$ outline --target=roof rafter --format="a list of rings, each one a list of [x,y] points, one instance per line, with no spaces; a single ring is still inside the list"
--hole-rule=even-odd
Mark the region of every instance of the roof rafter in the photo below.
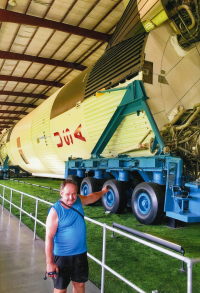
[[[0,122],[0,126],[3,125],[12,125],[16,123],[12,122]]]
[[[18,96],[25,97],[41,99],[47,99],[49,96],[41,94],[36,94],[30,93],[20,92],[6,91],[0,90],[0,95],[5,95]]]
[[[111,35],[83,28],[70,25],[53,21],[36,17],[24,14],[14,12],[6,10],[0,9],[0,21],[3,22],[9,22],[13,23],[24,24],[34,26],[44,27],[47,28],[62,31],[68,33],[77,35],[88,38],[94,39],[100,41],[107,42],[111,39]]]
[[[64,84],[57,82],[53,81],[49,81],[36,79],[27,78],[12,76],[4,75],[0,75],[0,80],[9,81],[14,81],[18,82],[29,83],[41,85],[52,86],[59,87],[59,88],[63,86]]]
[[[21,115],[25,115],[29,114],[29,112],[21,111],[7,110],[1,110],[0,108],[0,113],[5,114],[14,114],[18,115],[16,114]]]
[[[0,120],[11,120],[11,121],[15,120],[19,120],[23,119],[19,117],[5,116],[0,116]]]
[[[47,65],[52,65],[58,67],[58,66],[61,67],[79,70],[82,71],[84,71],[87,67],[83,65],[76,63],[58,60],[45,58],[41,57],[34,56],[23,54],[8,52],[4,51],[0,51],[0,57],[1,59],[20,60],[33,62],[40,63]]]
[[[9,106],[24,107],[32,108],[36,108],[38,106],[36,105],[25,103],[10,102],[8,102],[0,101],[0,105]]]

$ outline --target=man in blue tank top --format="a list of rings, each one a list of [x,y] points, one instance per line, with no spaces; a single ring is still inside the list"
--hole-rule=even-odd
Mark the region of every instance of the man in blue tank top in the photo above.
[[[86,227],[84,217],[83,205],[87,205],[93,203],[110,190],[105,186],[101,191],[89,194],[89,196],[77,195],[77,186],[76,182],[70,179],[66,179],[61,185],[60,194],[62,198],[52,206],[49,212],[46,223],[46,234],[45,247],[47,270],[48,277],[53,277],[54,285],[54,293],[66,293],[68,286],[71,280],[73,284],[73,293],[85,293],[85,283],[88,279],[88,266],[87,255],[86,232]]]

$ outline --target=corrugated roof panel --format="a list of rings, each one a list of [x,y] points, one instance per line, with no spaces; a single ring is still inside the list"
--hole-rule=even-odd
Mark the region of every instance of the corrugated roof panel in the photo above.
[[[34,78],[43,67],[43,64],[37,63],[33,63],[25,74],[24,77],[27,78]]]
[[[35,94],[39,94],[46,89],[47,89],[47,86],[39,85],[34,91],[33,93]]]
[[[13,71],[13,75],[15,76],[22,77],[28,68],[30,67],[31,63],[32,62],[24,61],[17,61],[19,62],[17,68]]]
[[[14,91],[19,92],[23,92],[24,90],[27,86],[27,84],[25,83],[18,83],[14,89]]]
[[[49,65],[45,65],[41,70],[36,76],[35,78],[38,79],[42,80],[46,79],[47,75],[48,77],[49,72],[51,72],[55,67],[56,66]]]
[[[0,98],[1,101],[5,101],[8,97],[8,95],[1,95]]]
[[[30,93],[30,92],[34,91],[34,89],[38,86],[34,84],[30,84],[25,88],[24,92]]]
[[[61,67],[57,68],[47,77],[47,80],[53,80],[57,79],[60,75],[61,74],[64,72],[65,72],[66,68],[59,68]]]
[[[4,90],[11,91],[16,87],[17,83],[18,82],[11,81],[7,82],[7,83],[4,89]]]

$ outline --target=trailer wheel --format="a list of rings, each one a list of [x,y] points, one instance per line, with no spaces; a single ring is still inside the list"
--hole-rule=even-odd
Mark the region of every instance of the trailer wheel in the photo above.
[[[72,180],[76,182],[78,187],[77,192],[79,195],[80,193],[80,187],[82,178],[78,176],[74,175],[68,175],[66,179],[68,179]]]
[[[125,185],[121,182],[114,179],[112,179],[107,181],[106,181],[103,186],[103,188],[106,184],[109,189],[110,189],[108,193],[107,193],[101,198],[103,206],[104,206],[105,210],[109,211],[113,213],[122,213],[124,210],[126,206],[127,201],[126,200],[126,194]]]
[[[80,194],[86,196],[91,193],[94,192],[100,191],[98,190],[98,186],[97,179],[92,177],[86,177],[82,180],[80,190]]]
[[[86,177],[82,180],[80,188],[80,194],[86,196],[93,192],[96,192],[100,190],[99,188],[98,179],[91,177]],[[95,205],[95,203],[91,204],[89,205]]]
[[[133,213],[136,218],[140,223],[148,225],[149,224],[157,223],[163,214],[164,206],[164,193],[160,186],[154,183],[144,182],[136,186],[136,187],[133,192],[132,199],[132,207]]]

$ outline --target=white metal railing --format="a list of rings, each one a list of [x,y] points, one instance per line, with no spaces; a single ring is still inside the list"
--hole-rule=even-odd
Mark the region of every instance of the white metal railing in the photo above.
[[[101,278],[101,293],[104,293],[105,269],[127,284],[138,292],[143,293],[147,293],[141,289],[131,282],[113,270],[105,264],[106,246],[106,234],[107,230],[110,230],[142,244],[152,248],[163,253],[187,263],[187,293],[192,293],[192,273],[193,265],[200,262],[200,257],[195,259],[182,256],[176,253],[161,247],[155,244],[150,243],[146,241],[116,229],[112,227],[89,218],[85,216],[85,220],[89,221],[103,228],[103,240],[102,259],[101,261],[96,258],[87,252],[88,256],[102,267]],[[54,205],[51,203],[36,197],[28,194],[0,184],[3,188],[3,195],[0,194],[0,198],[2,198],[2,211],[4,208],[4,201],[10,203],[10,214],[12,206],[20,210],[20,214],[19,225],[21,224],[21,220],[22,212],[34,220],[34,241],[36,238],[36,231],[37,223],[45,227],[46,226],[44,223],[37,219],[38,205],[39,202],[42,202],[48,205]],[[22,208],[23,204],[23,196],[26,196],[35,199],[36,202],[35,207],[35,217],[27,212]],[[12,203],[13,191],[21,194],[20,208]],[[10,189],[10,200],[5,198],[5,188]]]

